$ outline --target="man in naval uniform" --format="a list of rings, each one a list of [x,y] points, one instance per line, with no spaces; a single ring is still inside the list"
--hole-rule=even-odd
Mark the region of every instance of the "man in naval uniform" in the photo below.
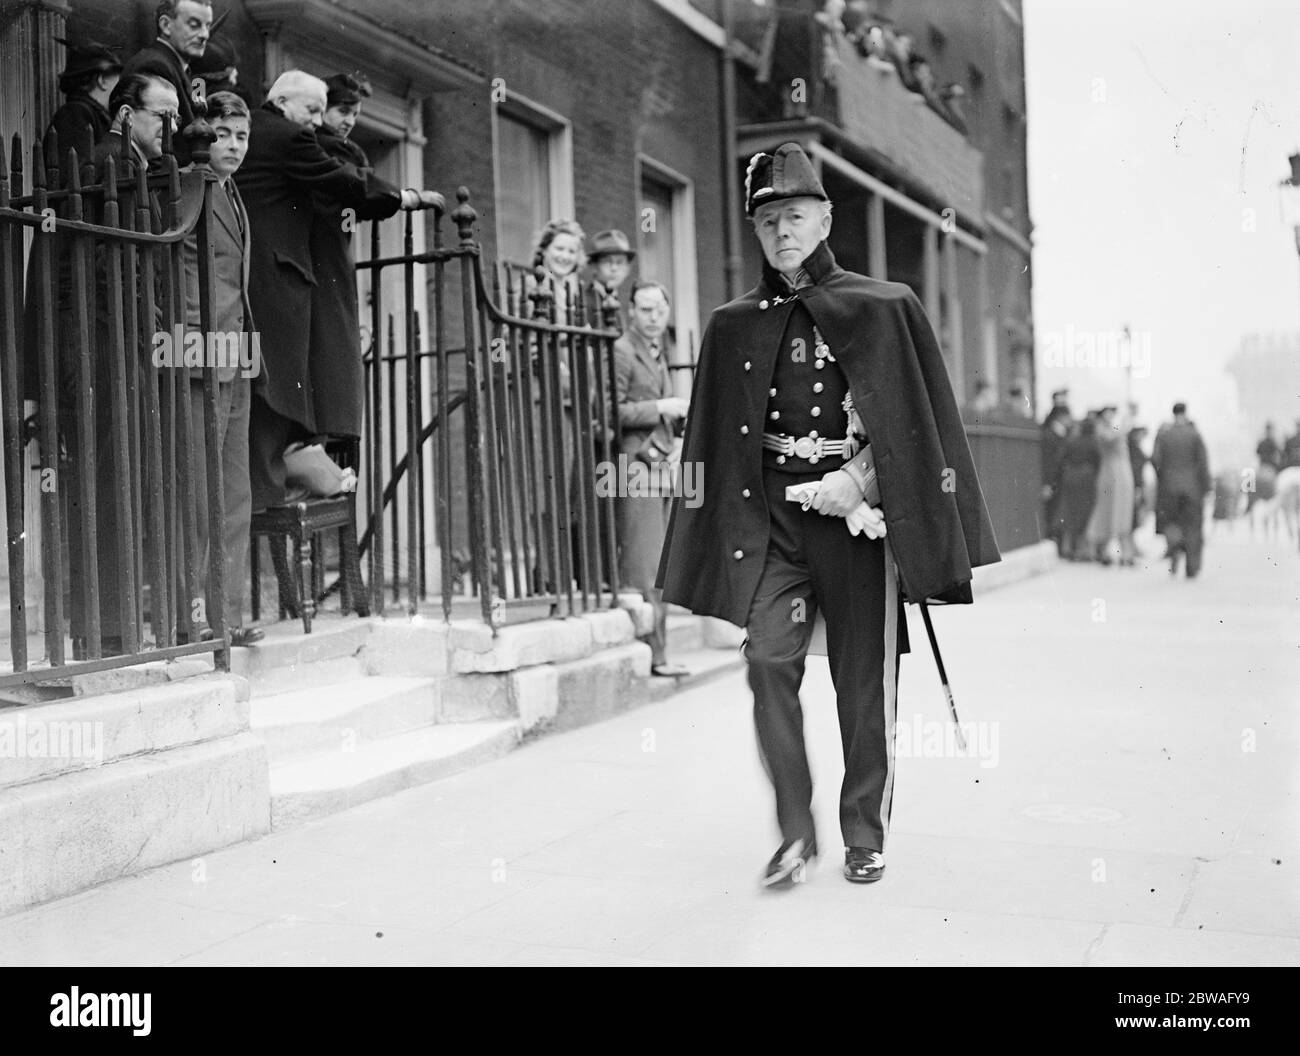
[[[882,876],[894,780],[893,734],[899,653],[908,649],[901,601],[971,602],[971,569],[1000,559],[937,340],[912,289],[840,269],[825,241],[831,227],[831,204],[807,156],[796,143],[752,158],[746,178],[746,204],[766,259],[759,286],[713,313],[703,340],[690,405],[701,410],[687,425],[682,461],[698,465],[704,499],[692,508],[676,500],[657,576],[665,600],[742,626],[760,752],[774,788],[782,842],[765,869],[764,886],[785,886],[803,878],[803,866],[818,854],[799,693],[816,614],[823,616],[845,759],[838,820],[846,849],[844,875],[852,882],[873,882]],[[788,487],[815,484],[811,504],[788,500]]]

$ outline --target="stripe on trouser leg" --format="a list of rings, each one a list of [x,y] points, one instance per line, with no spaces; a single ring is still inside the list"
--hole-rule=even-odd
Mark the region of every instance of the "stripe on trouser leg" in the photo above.
[[[894,776],[895,752],[894,748],[896,715],[898,622],[900,618],[897,572],[888,539],[884,539],[885,602],[882,706],[884,710],[886,773],[882,795],[880,815],[882,830],[882,854],[887,843]]]

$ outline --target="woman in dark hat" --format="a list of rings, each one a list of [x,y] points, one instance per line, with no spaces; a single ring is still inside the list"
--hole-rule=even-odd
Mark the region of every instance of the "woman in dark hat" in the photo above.
[[[210,96],[218,92],[232,92],[251,107],[255,104],[246,88],[238,83],[238,53],[229,38],[214,33],[209,39],[202,56],[191,58],[189,64],[190,74],[204,81],[204,96]]]
[[[363,203],[349,208],[349,217],[336,199],[318,198],[309,241],[316,284],[311,313],[310,375],[315,399],[316,428],[319,434],[342,437],[360,437],[364,399],[364,377],[352,236],[356,221],[384,219],[393,215],[402,206],[403,196],[396,188],[374,176],[364,150],[347,138],[354,127],[364,98],[371,94],[369,87],[350,74],[338,74],[325,78],[328,105],[316,137],[327,154],[361,168],[367,178],[367,192]]]
[[[124,66],[111,48],[95,42],[74,46],[61,38],[57,38],[68,50],[67,66],[59,78],[59,87],[67,98],[54,114],[46,134],[57,133],[59,158],[54,159],[62,169],[69,147],[76,147],[80,159],[89,160],[93,148],[109,131],[112,121],[108,106],[109,99]]]

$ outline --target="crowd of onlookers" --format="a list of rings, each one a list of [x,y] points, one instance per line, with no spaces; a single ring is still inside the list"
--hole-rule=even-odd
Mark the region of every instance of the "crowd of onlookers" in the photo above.
[[[118,177],[163,169],[168,150],[182,174],[198,167],[211,186],[213,269],[209,327],[219,333],[251,336],[258,358],[252,369],[219,368],[217,430],[225,518],[220,532],[227,568],[224,618],[235,645],[252,645],[263,633],[244,624],[242,610],[251,518],[256,510],[355,487],[355,475],[337,465],[323,445],[360,441],[364,404],[364,370],[351,239],[356,220],[383,219],[401,210],[446,206],[434,191],[400,190],[377,177],[363,149],[350,138],[370,89],[361,77],[343,73],[321,79],[297,69],[280,74],[258,106],[249,96],[232,43],[214,32],[213,7],[202,0],[162,0],[156,10],[157,38],[124,61],[98,41],[68,45],[68,63],[59,83],[66,98],[43,137],[64,156],[71,147],[101,182],[111,162]],[[554,220],[540,233],[527,282],[531,294],[543,283],[560,319],[612,320],[627,331],[616,347],[614,380],[625,422],[620,448],[652,464],[669,460],[686,406],[669,385],[668,290],[655,282],[635,284],[627,306],[619,299],[637,253],[620,230],[601,231],[591,242],[573,220]],[[123,622],[116,556],[127,547],[115,484],[131,469],[114,463],[108,355],[99,349],[93,419],[102,638],[106,653],[121,651]],[[667,520],[667,493],[619,500],[619,521],[627,550],[625,582],[657,601],[647,554],[658,545],[639,525]],[[76,331],[70,285],[60,284],[60,420],[70,453],[83,449],[77,436],[75,349],[65,346]],[[202,375],[194,371],[191,382],[193,456],[190,471],[197,495],[200,567],[206,570],[208,545]],[[198,240],[192,235],[185,247],[185,328],[200,328]],[[74,655],[86,655],[87,618],[79,588],[70,592]],[[659,604],[653,643],[657,673],[676,673],[664,656],[664,612]],[[38,400],[35,337],[28,331],[26,396]],[[80,575],[79,517],[69,515],[71,580]],[[177,584],[173,594],[181,627],[194,603]],[[154,191],[148,203],[158,231],[164,207]],[[202,159],[203,121],[213,137]]]
[[[1164,535],[1171,574],[1177,572],[1184,557],[1187,577],[1194,578],[1200,571],[1203,549],[1203,514],[1205,497],[1213,490],[1204,441],[1181,401],[1172,406],[1172,420],[1159,426],[1149,456],[1145,448],[1147,429],[1135,422],[1137,407],[1108,405],[1090,410],[1079,420],[1070,411],[1068,389],[1053,392],[1053,405],[1041,426],[1042,481],[1045,536],[1055,541],[1062,559],[1134,567],[1139,556],[1133,535],[1154,505],[1156,533]],[[1153,467],[1156,483],[1154,503],[1146,485],[1146,465]]]

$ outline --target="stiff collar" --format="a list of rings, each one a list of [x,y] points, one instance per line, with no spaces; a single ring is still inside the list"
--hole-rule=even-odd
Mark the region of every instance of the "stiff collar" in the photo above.
[[[827,243],[824,239],[811,254],[805,259],[796,275],[793,283],[764,260],[763,267],[763,280],[769,291],[776,294],[782,294],[807,285],[821,284],[837,266],[834,256]]]

